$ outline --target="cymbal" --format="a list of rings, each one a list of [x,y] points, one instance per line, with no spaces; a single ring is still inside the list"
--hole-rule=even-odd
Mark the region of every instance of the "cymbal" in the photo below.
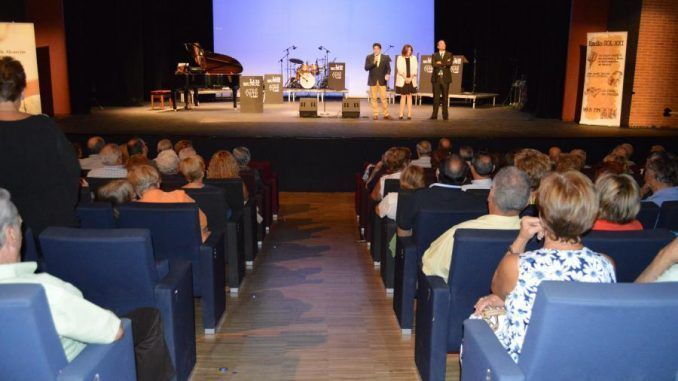
[[[303,61],[301,59],[295,58],[291,58],[290,57],[289,62],[296,64],[303,64]]]

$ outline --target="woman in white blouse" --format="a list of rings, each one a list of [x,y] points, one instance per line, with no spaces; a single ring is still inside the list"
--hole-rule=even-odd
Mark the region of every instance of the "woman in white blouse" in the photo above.
[[[415,165],[408,165],[403,171],[400,177],[400,186],[401,190],[406,192],[411,191],[425,187],[425,172],[422,167]],[[398,192],[392,192],[387,194],[376,207],[376,213],[380,218],[387,217],[395,221],[398,199]]]
[[[396,89],[396,93],[400,95],[400,108],[399,119],[403,120],[404,109],[407,105],[408,114],[407,118],[411,120],[412,110],[412,94],[417,93],[417,81],[418,65],[417,58],[413,56],[413,47],[409,44],[404,45],[400,56],[397,57],[396,64],[397,73],[395,83]]]

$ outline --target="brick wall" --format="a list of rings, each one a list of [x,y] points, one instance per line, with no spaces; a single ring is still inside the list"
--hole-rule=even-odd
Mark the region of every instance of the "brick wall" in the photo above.
[[[633,86],[634,94],[631,101],[629,127],[659,127],[678,128],[678,115],[667,117],[662,116],[664,108],[669,107],[674,111],[678,111],[678,6],[675,0],[643,0],[638,42],[634,80]]]

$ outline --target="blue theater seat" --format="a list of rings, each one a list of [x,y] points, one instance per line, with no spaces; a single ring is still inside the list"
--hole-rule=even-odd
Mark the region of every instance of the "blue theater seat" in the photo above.
[[[641,202],[639,212],[636,218],[642,225],[644,229],[654,229],[657,223],[657,220],[660,212],[660,208],[656,204],[652,202]]]
[[[591,380],[603,381],[634,380],[675,380],[678,375],[678,332],[674,318],[678,313],[678,283],[673,282],[652,284],[603,284],[547,281],[540,285],[519,361],[514,363],[487,324],[481,320],[468,320],[464,322],[464,342],[461,373],[463,381],[480,380],[548,380],[552,381]]]
[[[665,228],[678,233],[678,201],[664,201],[660,209],[659,217],[657,223],[657,228]]]
[[[150,229],[156,260],[169,260],[171,268],[175,262],[182,263],[187,261],[191,263],[193,274],[193,295],[202,299],[201,304],[204,329],[206,333],[214,333],[226,307],[224,241],[224,235],[219,232],[212,232],[206,242],[202,243],[198,211],[198,205],[191,203],[131,203],[119,207],[119,215],[118,224],[122,228]]]
[[[455,232],[455,238],[448,283],[438,276],[426,276],[420,272],[417,301],[415,339],[415,362],[423,380],[444,380],[446,371],[446,356],[448,352],[458,352],[461,344],[462,336],[462,324],[473,312],[475,304],[479,298],[490,293],[491,281],[498,264],[505,255],[508,246],[515,240],[518,230],[494,230],[460,229]],[[527,250],[537,249],[541,244],[533,239],[528,245]]]
[[[487,209],[471,211],[446,211],[422,210],[418,212],[413,229],[413,237],[399,238],[396,253],[394,275],[394,292],[393,307],[402,330],[410,330],[413,324],[414,302],[416,295],[418,274],[421,266],[421,259],[425,251],[429,248],[430,244],[451,227],[465,221],[477,218],[487,213]]]
[[[651,262],[659,251],[662,248],[672,241],[675,237],[669,230],[663,229],[617,232],[611,231],[594,231],[590,232],[583,237],[583,241],[584,245],[594,251],[608,255],[615,263],[617,282],[633,282]]]
[[[70,364],[67,360],[54,325],[47,301],[44,288],[38,284],[1,284],[0,289],[0,350],[0,379],[16,381],[79,381],[102,380],[135,381],[136,375],[134,351],[130,321],[126,319],[122,320],[125,333],[121,339],[110,344],[89,344]]]
[[[87,203],[80,203],[76,208],[76,216],[80,223],[80,227],[90,229],[111,229],[116,228],[116,222],[113,211],[112,204],[108,202],[89,202]]]
[[[165,337],[179,380],[187,380],[196,360],[194,309],[192,295],[192,276],[189,262],[174,262],[171,267],[162,264],[167,262],[162,260],[157,266],[154,259],[150,231],[143,229],[81,229],[52,227],[45,230],[40,237],[43,253],[51,274],[72,284],[82,291],[85,298],[98,305],[111,310],[118,315],[123,315],[141,307],[154,307],[161,312]]]

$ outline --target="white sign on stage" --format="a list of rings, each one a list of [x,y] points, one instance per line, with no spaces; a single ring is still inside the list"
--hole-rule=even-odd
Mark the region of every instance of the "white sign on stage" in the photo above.
[[[587,41],[586,66],[580,123],[590,125],[613,126],[620,126],[627,39],[627,32],[604,32],[600,33],[587,33]]]
[[[0,23],[0,56],[10,56],[21,62],[26,74],[26,87],[20,107],[20,111],[33,114],[41,114],[41,105],[38,75],[35,35],[33,23]]]

